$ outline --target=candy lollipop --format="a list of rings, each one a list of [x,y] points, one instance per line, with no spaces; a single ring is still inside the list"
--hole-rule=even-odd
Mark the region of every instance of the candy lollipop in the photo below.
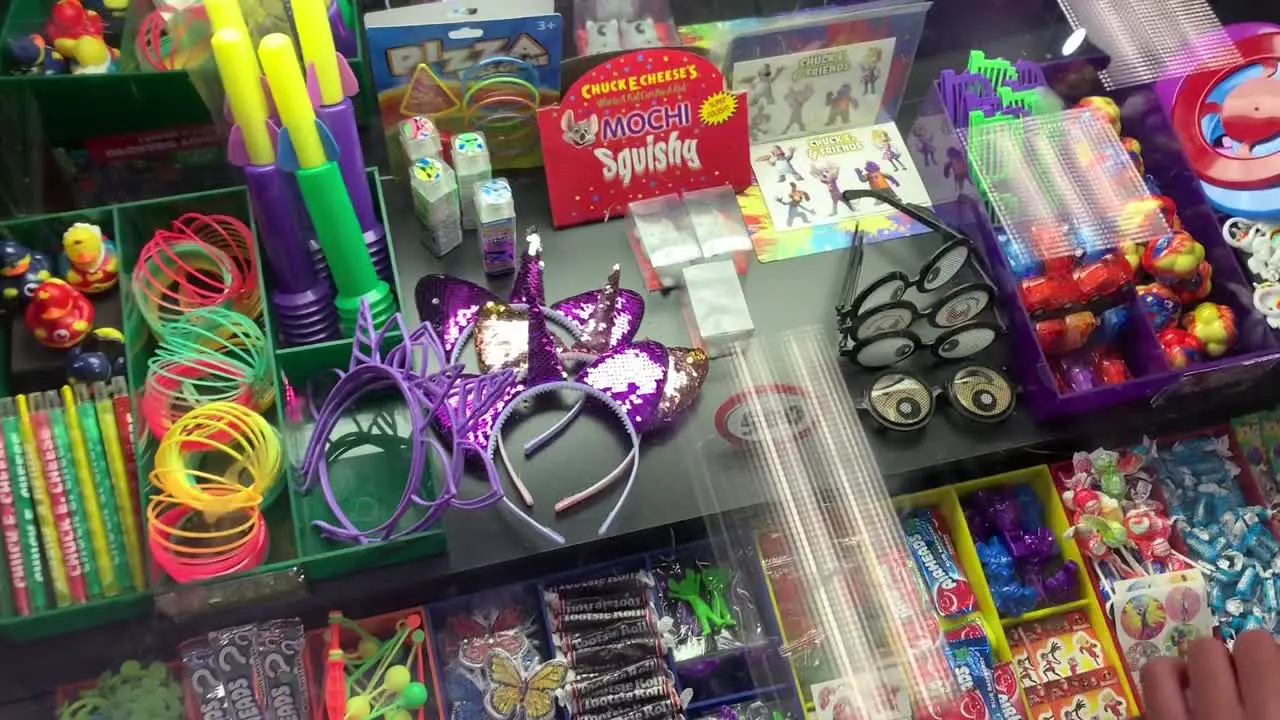
[[[1113,451],[1103,449],[1099,449],[1089,454],[1095,472],[1104,493],[1118,501],[1123,501],[1127,490],[1125,480],[1119,469],[1119,455]]]

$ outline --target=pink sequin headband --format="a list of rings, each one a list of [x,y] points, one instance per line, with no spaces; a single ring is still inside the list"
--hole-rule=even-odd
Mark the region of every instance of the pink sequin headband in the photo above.
[[[629,478],[617,503],[599,528],[600,535],[606,533],[629,494],[638,469],[639,435],[670,421],[693,402],[706,377],[710,361],[700,349],[668,347],[651,340],[633,341],[645,308],[642,295],[619,287],[620,270],[615,266],[605,286],[545,307],[539,245],[534,237],[523,260],[508,304],[500,304],[490,291],[461,279],[439,275],[423,277],[415,291],[420,316],[436,330],[450,355],[456,358],[467,338],[473,338],[481,371],[515,370],[520,379],[460,436],[451,425],[448,412],[436,412],[436,426],[457,445],[484,459],[491,470],[494,456],[499,454],[526,504],[532,505],[532,495],[510,465],[500,429],[525,399],[565,389],[579,390],[584,396],[560,423],[524,447],[530,455],[570,424],[580,411],[587,397],[594,397],[617,414],[632,441],[632,450],[613,472],[587,488],[556,503],[558,513],[600,492],[629,469]],[[578,323],[573,344],[567,347],[548,331],[546,319],[553,311]],[[571,376],[565,369],[564,362],[582,363]]]

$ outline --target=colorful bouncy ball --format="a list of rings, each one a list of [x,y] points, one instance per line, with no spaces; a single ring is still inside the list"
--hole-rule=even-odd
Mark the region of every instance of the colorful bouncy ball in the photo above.
[[[1157,332],[1177,325],[1183,307],[1176,294],[1169,288],[1159,283],[1153,283],[1139,286],[1137,290],[1138,300],[1153,329]]]
[[[1184,329],[1170,326],[1158,334],[1158,339],[1171,369],[1183,369],[1204,359],[1205,351],[1204,347],[1197,337]]]
[[[1170,286],[1184,306],[1190,306],[1206,298],[1212,292],[1212,282],[1213,268],[1208,261],[1201,261],[1195,273],[1189,278],[1172,282]]]
[[[1200,342],[1209,357],[1219,357],[1227,353],[1234,345],[1238,339],[1238,330],[1233,310],[1227,306],[1210,302],[1203,302],[1181,319],[1182,327]]]
[[[1181,231],[1174,231],[1148,244],[1142,258],[1142,267],[1160,282],[1169,283],[1194,278],[1205,256],[1204,247],[1188,234]]]
[[[1089,96],[1081,99],[1075,107],[1086,109],[1094,113],[1105,122],[1113,127],[1118,135],[1121,130],[1120,108],[1113,99],[1103,96]]]

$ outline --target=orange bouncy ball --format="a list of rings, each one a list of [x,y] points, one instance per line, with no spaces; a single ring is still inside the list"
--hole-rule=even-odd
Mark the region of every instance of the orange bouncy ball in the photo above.
[[[80,292],[61,279],[51,278],[37,286],[25,311],[24,321],[27,327],[38,341],[47,346],[57,349],[68,349],[80,342],[92,328],[94,317],[94,307]]]

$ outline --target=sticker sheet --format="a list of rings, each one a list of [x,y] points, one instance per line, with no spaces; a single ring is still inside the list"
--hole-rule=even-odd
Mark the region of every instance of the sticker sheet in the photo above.
[[[750,152],[757,184],[739,198],[759,260],[766,262],[848,247],[854,227],[859,227],[869,243],[923,232],[923,227],[883,203],[866,199],[851,203],[843,200],[840,194],[849,189],[868,188],[889,190],[906,202],[930,206],[930,197],[896,126],[890,123],[811,136],[797,140],[753,145]]]
[[[820,132],[861,126],[877,122],[885,94],[885,76],[892,61],[895,38],[889,37],[873,41],[822,48],[818,50],[740,61],[733,64],[731,72],[735,89],[746,90],[749,108],[749,127],[752,143],[773,142]]]
[[[847,680],[842,679],[813,684],[810,689],[815,704],[814,711],[807,716],[815,720],[833,720],[857,717],[859,705],[852,700],[859,694],[855,684]],[[906,676],[897,667],[885,667],[875,680],[874,717],[890,720],[908,720],[912,715]]]
[[[1192,640],[1212,634],[1214,619],[1208,603],[1206,584],[1202,572],[1197,569],[1121,581],[1115,584],[1112,606],[1119,644],[1135,683],[1139,682],[1140,670],[1151,658],[1165,656],[1184,656]]]
[[[1075,611],[1009,628],[1008,635],[1015,671],[1026,695],[1032,720],[1121,720],[1130,716],[1118,670],[1107,663],[1096,633],[1084,613]]]

